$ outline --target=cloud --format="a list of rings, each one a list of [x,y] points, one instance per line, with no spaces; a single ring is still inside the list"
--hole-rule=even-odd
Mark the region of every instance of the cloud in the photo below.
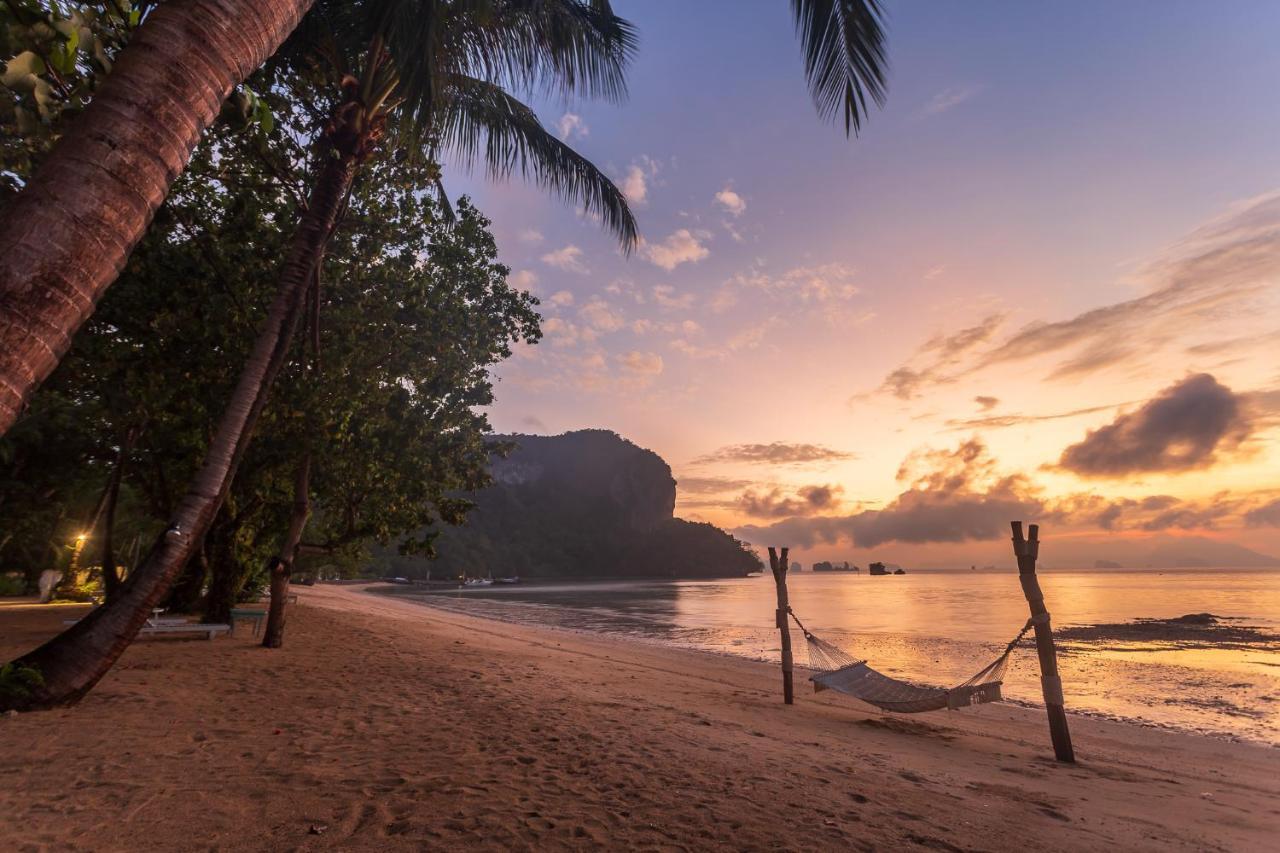
[[[1044,521],[1078,528],[1094,527],[1113,532],[1129,530],[1152,532],[1171,530],[1207,530],[1215,528],[1220,521],[1239,513],[1244,501],[1222,492],[1203,502],[1185,500],[1169,495],[1154,495],[1136,499],[1126,498],[1105,498],[1091,494],[1076,494],[1066,496],[1046,505],[1041,517]]]
[[[641,206],[647,202],[647,196],[648,192],[645,172],[637,165],[631,165],[620,182],[620,189],[630,205]]]
[[[701,241],[710,236],[706,231],[695,232],[681,228],[669,235],[663,242],[654,244],[645,244],[641,250],[642,255],[652,263],[670,272],[682,263],[695,263],[707,257],[711,253]]]
[[[1004,415],[992,415],[978,418],[958,419],[947,419],[946,426],[953,430],[989,429],[1010,427],[1030,423],[1072,418],[1117,409],[1127,404],[1119,403],[1082,408],[1065,412],[1037,415],[1012,414]],[[974,400],[992,399],[979,397]]]
[[[643,155],[627,167],[626,171],[619,181],[619,188],[631,206],[642,207],[647,203],[649,189],[648,180],[658,174],[658,164],[648,157]]]
[[[532,228],[527,228],[520,231],[518,235],[518,240],[523,243],[530,245],[538,245],[544,242],[544,236],[539,230]]]
[[[542,431],[548,430],[546,424],[534,415],[527,415],[520,419],[520,424],[525,427]]]
[[[882,509],[867,509],[848,515],[796,514],[765,526],[745,525],[734,531],[748,541],[763,544],[785,544],[806,548],[819,544],[851,543],[858,548],[872,548],[891,541],[918,544],[992,540],[1007,537],[1009,520],[1035,519],[1064,531],[1084,529],[1122,531],[1212,530],[1225,520],[1243,516],[1246,524],[1280,526],[1280,502],[1272,491],[1238,497],[1224,491],[1203,500],[1186,500],[1168,495],[1155,495],[1133,499],[1104,497],[1086,492],[1050,499],[1027,477],[1002,471],[982,441],[973,437],[948,450],[921,449],[907,455],[897,474],[905,489]],[[757,505],[758,517],[771,517],[767,510],[784,505],[785,501],[760,502],[757,494]]]
[[[1059,461],[1059,467],[1085,477],[1116,477],[1139,472],[1175,472],[1207,467],[1213,464],[1219,451],[1234,449],[1251,433],[1253,426],[1238,396],[1209,374],[1196,374],[1167,388],[1136,411],[1118,416],[1112,423],[1089,432],[1082,441],[1065,449]]]
[[[1254,527],[1265,526],[1280,527],[1280,497],[1267,503],[1252,509],[1245,513],[1244,519],[1247,526]]]
[[[689,293],[677,295],[675,288],[669,285],[656,285],[652,290],[654,300],[659,306],[669,309],[688,309],[692,304],[695,296]]]
[[[758,290],[780,298],[795,298],[804,303],[820,303],[836,299],[848,299],[858,294],[860,290],[853,281],[856,272],[853,268],[838,262],[816,265],[794,267],[777,276],[772,275],[757,267],[735,275],[722,286],[723,296],[719,293],[714,299],[725,302],[726,307],[736,301],[733,290]]]
[[[550,296],[548,300],[550,303],[560,307],[571,306],[574,302],[574,295],[570,291],[564,290],[560,290]]]
[[[722,220],[721,225],[729,235],[734,242],[741,243],[745,242],[745,236],[737,229],[732,221],[728,220]]]
[[[583,251],[575,245],[570,244],[562,248],[548,253],[541,256],[541,260],[548,265],[565,271],[583,274],[590,272],[583,261]]]
[[[683,338],[676,338],[668,342],[670,348],[688,357],[698,359],[722,359],[726,353],[720,349],[696,345]]]
[[[741,490],[751,486],[752,482],[748,480],[718,477],[698,477],[694,476],[686,477],[682,476],[678,478],[677,484],[679,491],[694,494],[721,494]]]
[[[980,87],[974,86],[949,87],[934,95],[920,110],[920,116],[925,117],[941,114],[971,99],[981,91]]]
[[[981,395],[974,397],[974,402],[980,407],[981,411],[985,412],[989,411],[999,404],[999,399],[992,396]]]
[[[715,194],[714,199],[716,203],[720,206],[728,213],[735,217],[741,216],[745,211],[747,207],[746,200],[729,186],[727,186]]]
[[[581,357],[571,364],[570,373],[567,377],[575,387],[583,391],[597,392],[605,390],[611,387],[611,383],[607,363],[603,354],[599,352],[592,352]]]
[[[797,267],[787,271],[776,283],[783,289],[795,292],[804,302],[813,301],[823,302],[834,298],[847,299],[857,294],[860,290],[852,282],[855,270],[843,264],[831,263],[817,266]]]
[[[630,351],[617,357],[623,368],[632,373],[639,376],[653,377],[661,374],[664,366],[662,357],[656,353],[637,351]]]
[[[856,454],[840,451],[819,444],[774,442],[770,444],[742,444],[723,447],[694,460],[692,464],[709,464],[729,462],[760,464],[787,465],[837,461],[857,458]]]
[[[1273,192],[1246,202],[1194,232],[1144,269],[1142,277],[1154,286],[1143,296],[1088,311],[1064,321],[1028,325],[981,359],[976,368],[1073,349],[1078,352],[1057,366],[1053,378],[1083,375],[1150,352],[1170,341],[1183,343],[1188,336],[1202,334],[1206,328],[1219,328],[1227,314],[1242,309],[1249,298],[1272,287],[1280,272],[1280,193]]]
[[[590,301],[579,310],[579,316],[592,328],[601,332],[613,332],[623,328],[626,324],[625,317],[613,310],[609,304],[597,297],[593,297]]]
[[[578,343],[581,337],[580,331],[576,325],[559,317],[549,317],[542,321],[541,328],[545,337],[552,345],[557,347],[572,346]]]
[[[538,277],[533,271],[523,269],[515,272],[509,276],[508,283],[517,289],[528,290],[538,283]]]
[[[561,141],[567,141],[574,138],[580,139],[589,136],[589,128],[584,119],[580,116],[571,112],[565,112],[555,124]]]
[[[747,525],[734,532],[751,542],[784,542],[799,547],[848,541],[861,548],[871,548],[892,541],[911,543],[936,543],[988,540],[1007,535],[1009,520],[1037,516],[1043,505],[1032,485],[1021,475],[1000,475],[984,444],[973,438],[948,451],[922,450],[910,455],[899,470],[899,478],[909,486],[883,509],[865,510],[846,516],[818,516],[810,518],[790,518],[765,527]]]
[[[886,376],[879,390],[905,400],[915,398],[925,385],[953,381],[947,374],[948,370],[960,362],[962,358],[991,339],[1003,323],[1006,315],[997,313],[988,316],[976,324],[949,335],[939,334],[922,344],[908,363],[896,369]]]
[[[889,376],[880,390],[905,398],[915,397],[925,386],[949,383],[990,367],[1052,356],[1060,358],[1049,374],[1048,379],[1076,379],[1125,364],[1140,365],[1172,347],[1181,358],[1188,354],[1206,356],[1222,351],[1224,337],[1241,346],[1265,349],[1271,333],[1241,332],[1231,327],[1232,321],[1252,322],[1272,314],[1268,300],[1274,301],[1275,283],[1280,277],[1280,190],[1240,202],[1143,266],[1133,282],[1146,290],[1143,295],[1083,312],[1062,321],[1029,323],[997,343],[991,334],[978,343],[995,342],[991,347],[973,346],[947,360],[940,353],[929,359],[919,353]]]
[[[774,487],[763,493],[759,493],[754,490],[748,490],[739,497],[736,503],[739,510],[745,514],[753,517],[776,518],[813,515],[833,509],[839,505],[838,495],[842,492],[841,487],[829,485],[802,486],[794,496],[784,497],[781,489]]]

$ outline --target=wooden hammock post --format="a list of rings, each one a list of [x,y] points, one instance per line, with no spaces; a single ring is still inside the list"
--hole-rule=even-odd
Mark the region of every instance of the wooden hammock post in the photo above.
[[[793,658],[789,625],[789,602],[786,584],[786,576],[788,568],[788,547],[781,547],[779,556],[778,549],[768,547],[770,564],[777,588],[777,601],[776,622],[781,634],[781,658],[784,702],[789,705],[794,703],[793,680]]]
[[[1034,621],[1034,634],[1041,673],[1042,690],[1047,712],[1052,743],[1057,760],[1065,762],[1075,762],[1064,705],[1062,682],[1058,672],[1050,619],[1036,574],[1039,541],[1037,524],[1029,524],[1028,538],[1024,539],[1021,521],[1011,521],[1013,547],[1017,559],[1020,582]]]

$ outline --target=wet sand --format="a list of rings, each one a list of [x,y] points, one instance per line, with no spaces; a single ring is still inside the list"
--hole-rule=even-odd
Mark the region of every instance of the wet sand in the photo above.
[[[152,639],[138,641],[94,692],[75,708],[0,719],[0,850],[708,849],[1271,850],[1280,827],[1280,751],[1075,716],[1072,720],[1079,765],[1053,762],[1041,713],[1005,705],[910,716],[887,716],[843,697],[800,690],[795,707],[780,704],[776,668],[750,661],[530,626],[490,622],[365,593],[357,587],[302,588],[283,650],[267,651],[242,633],[216,641]],[[69,611],[0,607],[0,657],[7,659],[57,631]]]

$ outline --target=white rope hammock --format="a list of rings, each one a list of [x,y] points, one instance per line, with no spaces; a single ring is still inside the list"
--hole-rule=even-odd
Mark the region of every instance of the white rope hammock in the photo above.
[[[1048,621],[1048,614],[1030,619],[997,658],[966,681],[950,689],[921,686],[886,675],[870,667],[865,660],[855,658],[836,646],[811,634],[788,607],[788,612],[802,631],[808,645],[810,666],[817,674],[812,677],[816,692],[829,689],[847,694],[887,711],[911,713],[945,709],[957,710],[971,705],[1002,700],[1001,687],[1009,656],[1028,631],[1039,621]]]

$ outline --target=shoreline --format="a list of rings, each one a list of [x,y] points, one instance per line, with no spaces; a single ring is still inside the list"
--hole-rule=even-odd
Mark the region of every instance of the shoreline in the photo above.
[[[817,849],[1264,850],[1280,827],[1280,757],[1274,749],[1077,716],[1071,719],[1080,764],[1053,762],[1042,713],[1003,705],[904,717],[872,711],[847,698],[799,691],[794,707],[779,702],[776,668],[741,658],[472,617],[347,587],[300,587],[283,650],[265,651],[244,633],[213,641],[139,640],[93,692],[74,708],[1,719],[0,847],[71,849],[189,849],[195,845],[225,849]],[[0,652],[10,656],[57,630],[65,610],[0,614]]]
[[[525,626],[584,638],[605,637],[623,642],[708,655],[718,658],[749,661],[774,668],[778,666],[776,659],[669,641],[648,635],[555,624],[544,624],[507,617],[506,613],[490,612],[479,613],[436,603],[451,600],[439,591],[415,590],[394,584],[369,583],[364,585],[351,585],[367,595],[408,602],[437,612],[513,626]],[[1240,743],[1280,750],[1280,742],[1244,735],[1232,731],[1201,729],[1098,710],[1068,708],[1069,717],[1106,721],[1146,730],[1167,732],[1229,743]],[[1045,706],[1032,700],[1004,697],[1002,704],[1042,714]],[[470,597],[480,600],[496,600],[504,593],[517,594],[516,590],[507,588],[495,591],[489,587]],[[798,660],[795,665],[800,692],[805,691],[811,670]],[[504,607],[528,607],[532,611],[549,605],[540,602],[502,601]],[[1229,620],[1245,617],[1228,617]]]

